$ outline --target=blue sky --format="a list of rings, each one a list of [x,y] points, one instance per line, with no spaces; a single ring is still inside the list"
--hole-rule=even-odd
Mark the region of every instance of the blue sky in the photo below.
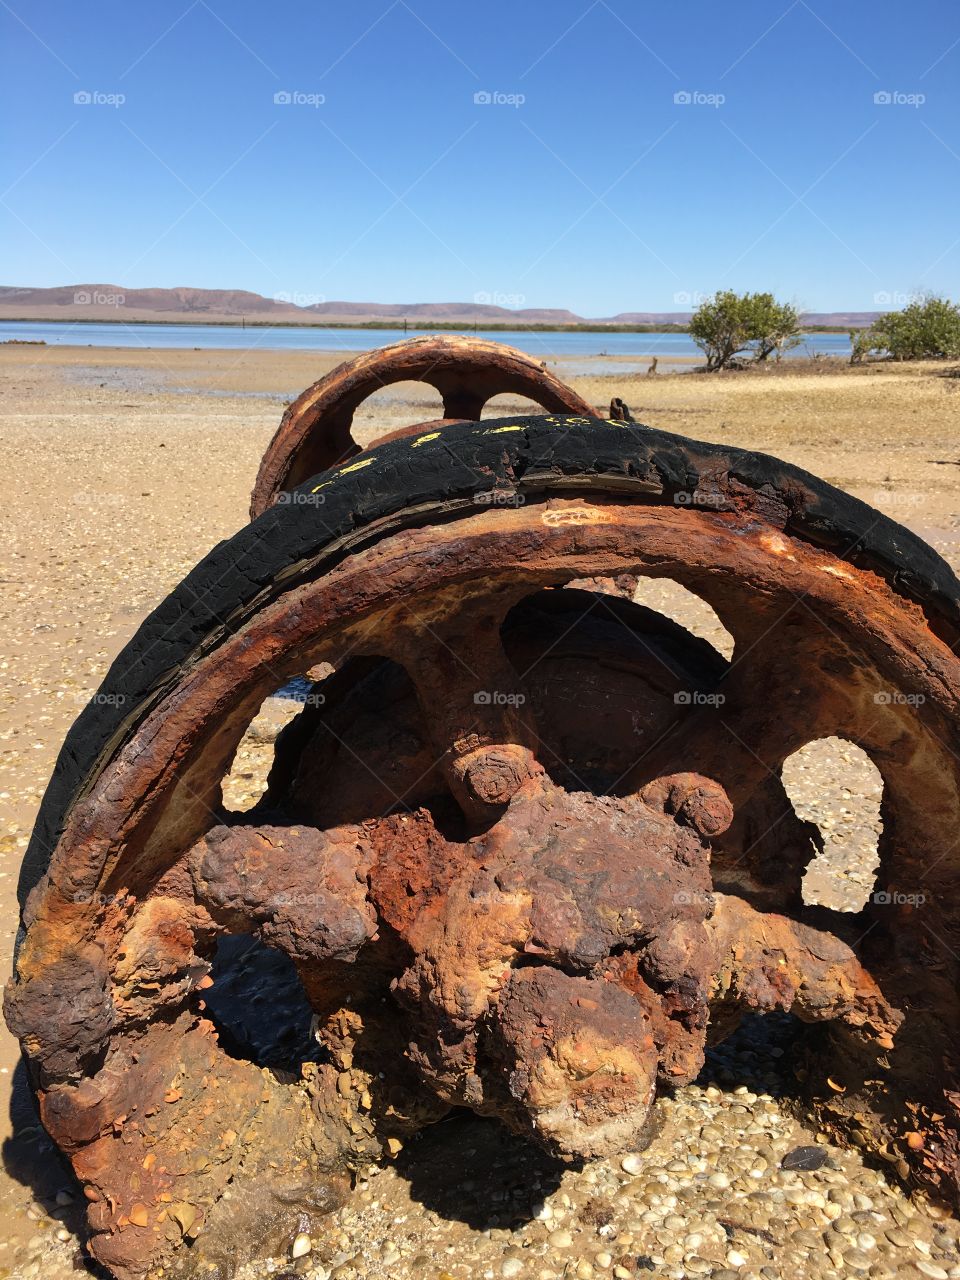
[[[351,0],[350,4],[196,0],[153,3],[1,0],[3,129],[0,170],[3,284],[238,287],[303,300],[447,301],[483,298],[511,305],[567,307],[586,315],[677,309],[718,288],[768,288],[808,309],[872,309],[925,289],[960,296],[960,5],[946,0],[792,0],[647,4],[626,0],[485,0]]]

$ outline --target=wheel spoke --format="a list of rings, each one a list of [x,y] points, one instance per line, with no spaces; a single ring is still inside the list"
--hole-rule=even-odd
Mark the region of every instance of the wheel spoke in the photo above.
[[[748,892],[770,907],[795,908],[801,903],[801,881],[808,862],[817,850],[818,828],[798,818],[779,777],[784,760],[807,742],[834,731],[813,666],[801,655],[801,646],[786,647],[779,633],[756,643],[741,662],[736,655],[728,673],[711,693],[691,693],[678,707],[674,724],[637,763],[618,787],[618,791],[636,791],[657,777],[685,769],[721,783],[733,806],[735,821],[715,845],[714,872],[717,882],[737,892]]]

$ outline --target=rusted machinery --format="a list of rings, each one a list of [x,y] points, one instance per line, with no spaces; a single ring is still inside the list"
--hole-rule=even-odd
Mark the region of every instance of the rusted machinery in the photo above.
[[[448,339],[404,346],[337,371],[291,406],[262,466],[252,505],[260,517],[210,554],[140,628],[67,738],[22,870],[23,934],[5,1012],[24,1049],[46,1127],[71,1160],[89,1203],[90,1251],[118,1277],[227,1273],[233,1252],[331,1207],[353,1170],[459,1106],[496,1117],[570,1160],[643,1147],[657,1091],[696,1077],[708,1042],[729,1034],[744,1011],[788,1010],[807,1026],[806,1086],[823,1128],[874,1152],[923,1193],[955,1203],[960,1173],[957,968],[960,847],[960,585],[940,557],[902,527],[798,469],[768,457],[578,413],[575,395],[531,368],[523,393],[543,398],[549,414],[473,421],[495,382],[489,368],[476,389],[451,355],[468,348]],[[883,824],[876,892],[859,914],[803,907],[800,884],[817,832],[795,815],[779,776],[784,759],[807,742],[836,733],[864,747],[884,777]],[[294,976],[272,1004],[303,999],[314,1033],[267,1067],[231,1047],[216,1014],[217,956],[237,934],[265,943]],[[277,741],[266,795],[244,815],[224,810],[220,781],[263,698],[323,663],[333,666]],[[355,450],[348,425],[359,396],[403,366],[442,387],[447,419]],[[673,578],[710,603],[736,642],[731,660],[669,619],[600,587],[622,575]],[[345,462],[307,478],[313,463]]]

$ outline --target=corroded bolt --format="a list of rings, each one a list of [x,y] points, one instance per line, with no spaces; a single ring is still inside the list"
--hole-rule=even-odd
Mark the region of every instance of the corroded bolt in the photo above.
[[[644,802],[666,814],[672,815],[705,838],[718,837],[730,827],[734,816],[733,807],[722,786],[713,780],[694,773],[680,773],[660,778],[645,786],[641,793]]]
[[[470,809],[486,812],[506,806],[528,778],[541,774],[543,770],[529,749],[516,744],[477,747],[455,761],[452,768],[455,782]]]

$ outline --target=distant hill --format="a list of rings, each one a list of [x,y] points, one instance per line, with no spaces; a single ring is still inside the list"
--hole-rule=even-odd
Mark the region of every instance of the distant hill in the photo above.
[[[625,325],[644,325],[655,324],[684,325],[688,324],[692,314],[689,310],[680,312],[627,312],[619,313],[609,319],[606,323]]]
[[[196,289],[187,287],[134,289],[112,284],[97,283],[62,286],[50,288],[0,287],[0,317],[13,318],[14,314],[25,319],[94,319],[108,321],[149,319],[158,322],[235,322],[243,317],[291,322],[304,317],[304,309],[287,302],[279,302],[249,291]]]
[[[487,303],[421,303],[399,304],[359,303],[333,301],[310,305],[306,310],[326,319],[353,319],[358,320],[381,319],[439,322],[462,322],[473,323],[479,319],[498,323],[545,324],[563,325],[584,323],[583,319],[570,311],[562,309],[513,309]]]
[[[852,312],[819,313],[811,312],[802,314],[801,320],[805,327],[830,327],[857,328],[868,327],[884,313],[880,311],[862,312]]]
[[[248,291],[183,288],[163,289],[128,289],[112,284],[80,284],[50,288],[0,287],[0,318],[50,319],[151,320],[158,322],[234,322],[240,319],[320,325],[331,322],[409,321],[413,323],[582,324],[584,319],[564,309],[513,309],[485,303],[426,303],[392,304],[334,301],[300,305],[288,300],[270,299]]]
[[[565,309],[509,308],[485,302],[385,304],[370,302],[326,301],[302,305],[280,297],[273,299],[248,291],[202,289],[186,287],[133,289],[111,284],[80,284],[46,288],[0,286],[0,319],[191,323],[265,323],[313,325],[409,321],[412,326],[436,324],[477,325],[587,325],[599,328],[612,325],[687,325],[691,312],[622,312],[611,317],[585,318]],[[880,312],[845,312],[841,313],[808,313],[803,316],[804,326],[857,327],[871,324]]]

